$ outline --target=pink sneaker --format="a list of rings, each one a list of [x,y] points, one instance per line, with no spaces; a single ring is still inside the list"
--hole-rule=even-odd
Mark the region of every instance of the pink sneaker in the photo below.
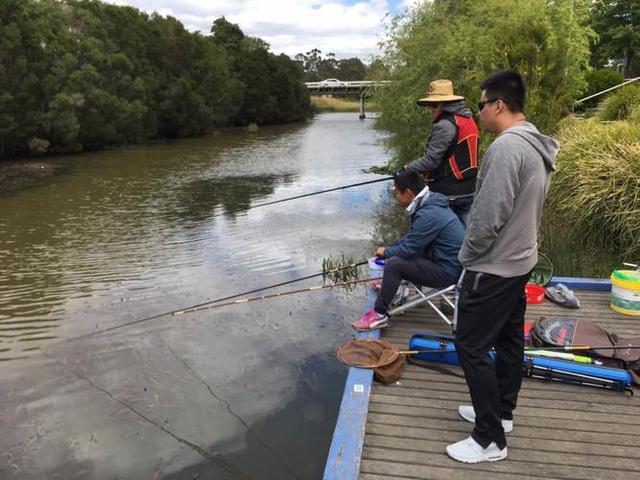
[[[385,314],[380,314],[373,309],[368,311],[357,321],[352,324],[353,328],[359,331],[368,331],[388,327],[389,316]]]

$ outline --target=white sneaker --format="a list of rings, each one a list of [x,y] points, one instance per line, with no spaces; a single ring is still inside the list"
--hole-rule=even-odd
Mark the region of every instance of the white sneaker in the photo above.
[[[471,423],[475,423],[476,415],[473,406],[469,405],[460,405],[458,408],[458,412],[461,417]],[[501,419],[502,426],[505,433],[510,433],[513,429],[513,420]]]
[[[450,457],[458,461],[466,463],[478,463],[487,461],[491,462],[501,460],[507,458],[507,447],[499,449],[495,442],[491,442],[487,448],[484,448],[480,445],[470,436],[469,437],[456,443],[447,446],[446,451]]]

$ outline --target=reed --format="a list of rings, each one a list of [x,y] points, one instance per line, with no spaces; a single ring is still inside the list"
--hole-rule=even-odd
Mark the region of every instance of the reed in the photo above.
[[[557,135],[562,147],[557,160],[557,171],[553,178],[545,217],[554,225],[561,225],[565,233],[565,238],[576,238],[588,243],[595,239],[614,247],[620,254],[629,258],[640,253],[640,124],[624,121],[604,123],[592,120],[566,121]]]
[[[342,284],[353,281],[357,281],[361,278],[359,268],[360,261],[352,257],[346,257],[342,254],[340,258],[327,257],[323,258],[322,264],[323,282],[329,281],[331,283],[338,284]],[[356,284],[348,284],[344,286],[348,290],[355,288]]]

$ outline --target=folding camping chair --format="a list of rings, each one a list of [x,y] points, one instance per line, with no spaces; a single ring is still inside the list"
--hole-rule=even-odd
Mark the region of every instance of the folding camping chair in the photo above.
[[[435,312],[451,329],[454,334],[455,332],[457,298],[453,302],[450,297],[452,293],[457,296],[456,283],[442,289],[432,288],[427,288],[423,291],[424,287],[420,287],[407,280],[403,280],[394,299],[388,312],[390,316],[403,313],[405,311],[418,306],[426,302]],[[374,277],[381,277],[385,261],[376,257],[368,260],[370,271]],[[453,312],[450,319],[433,301],[439,299],[450,306]]]
[[[426,302],[443,321],[449,325],[454,333],[455,330],[456,306],[455,298],[451,300],[451,293],[456,294],[456,283],[442,289],[430,288],[424,290],[411,282],[404,280],[400,286],[398,298],[392,304],[392,308],[387,312],[391,316],[402,313],[407,310],[414,308]],[[451,318],[446,315],[433,301],[438,299],[449,305],[453,311]]]

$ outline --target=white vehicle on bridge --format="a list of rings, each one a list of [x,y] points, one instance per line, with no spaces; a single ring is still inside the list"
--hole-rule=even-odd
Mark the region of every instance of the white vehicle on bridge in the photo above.
[[[345,82],[343,82],[335,78],[329,78],[319,82],[319,86],[324,87],[341,87],[345,86]]]

